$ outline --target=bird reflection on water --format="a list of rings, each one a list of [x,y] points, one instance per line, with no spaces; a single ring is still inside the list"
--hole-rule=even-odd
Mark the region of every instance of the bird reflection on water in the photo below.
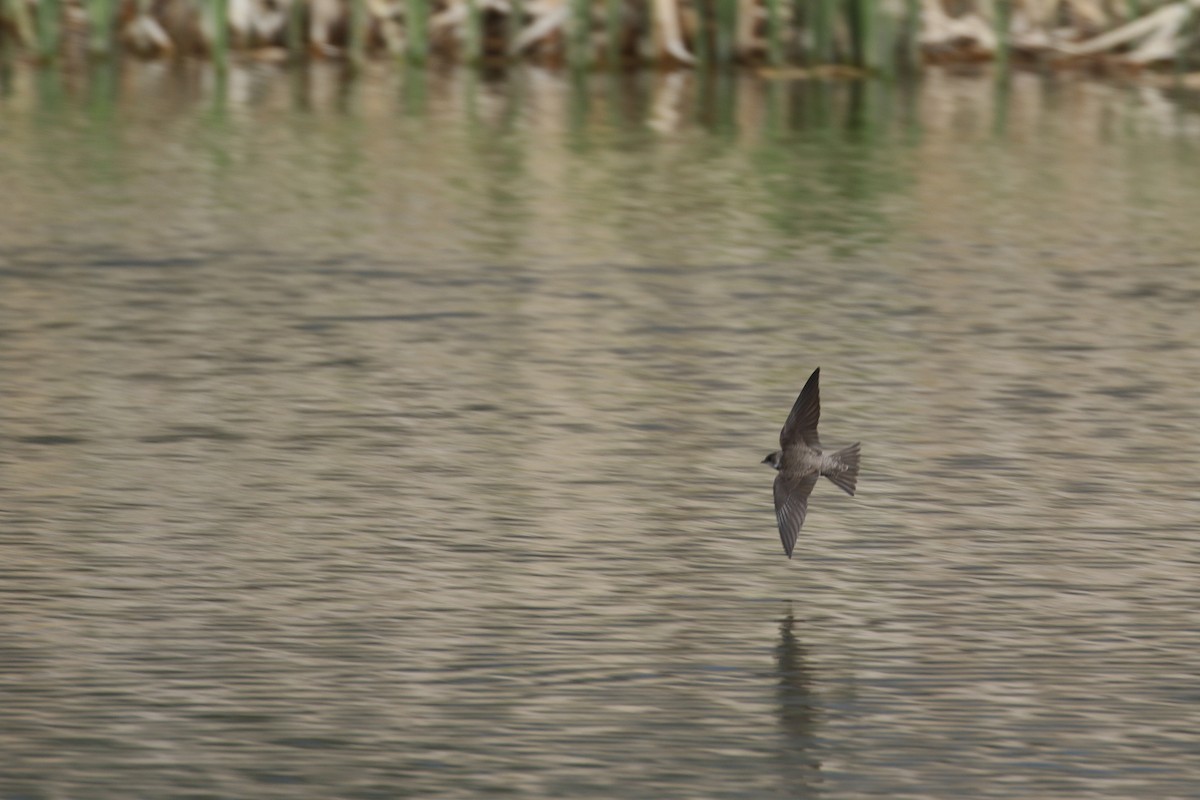
[[[778,711],[783,743],[781,772],[786,796],[794,798],[814,798],[820,795],[821,764],[817,750],[817,734],[820,721],[816,698],[812,689],[813,675],[805,660],[805,650],[793,631],[794,616],[789,602],[786,615],[781,621],[776,657]]]

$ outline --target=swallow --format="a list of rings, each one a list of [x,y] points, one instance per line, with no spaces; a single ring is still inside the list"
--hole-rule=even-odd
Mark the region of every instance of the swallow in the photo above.
[[[790,559],[801,527],[805,520],[809,497],[820,476],[825,476],[851,496],[855,494],[859,467],[860,443],[855,443],[828,455],[823,453],[817,430],[820,413],[818,366],[810,376],[796,400],[780,434],[780,449],[769,454],[762,460],[778,471],[774,484],[774,502],[777,521],[784,550]]]

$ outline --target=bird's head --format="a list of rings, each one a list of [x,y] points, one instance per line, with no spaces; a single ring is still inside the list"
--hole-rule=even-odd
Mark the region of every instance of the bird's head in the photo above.
[[[765,463],[771,465],[774,469],[778,470],[781,455],[781,451],[774,451],[766,456],[761,463]]]

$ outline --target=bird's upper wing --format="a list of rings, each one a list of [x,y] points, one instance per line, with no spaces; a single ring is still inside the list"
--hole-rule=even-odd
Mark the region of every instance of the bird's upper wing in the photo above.
[[[820,445],[817,430],[820,412],[819,389],[819,366],[811,375],[796,400],[780,435],[780,446],[785,450],[801,441],[810,447],[819,451]]]
[[[794,546],[806,516],[808,499],[819,477],[815,472],[799,478],[782,471],[777,474],[774,483],[774,501],[778,525],[783,546],[787,555],[791,559]]]

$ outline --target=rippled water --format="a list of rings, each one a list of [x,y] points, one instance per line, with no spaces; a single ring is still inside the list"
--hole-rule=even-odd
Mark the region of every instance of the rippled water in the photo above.
[[[913,90],[717,80],[682,74],[580,84],[538,71],[486,83],[458,74],[421,79],[384,72],[342,85],[331,67],[300,77],[263,68],[233,72],[227,85],[149,64],[82,85],[19,71],[0,105],[0,182],[7,196],[0,251],[0,797],[614,798],[1194,797],[1200,784],[1200,455],[1200,260],[1196,255],[1198,137],[1194,114],[1169,94],[1022,76],[998,95],[989,79],[933,73]],[[822,366],[825,444],[864,443],[859,496],[819,485],[793,561],[781,554],[764,457],[805,376]]]

